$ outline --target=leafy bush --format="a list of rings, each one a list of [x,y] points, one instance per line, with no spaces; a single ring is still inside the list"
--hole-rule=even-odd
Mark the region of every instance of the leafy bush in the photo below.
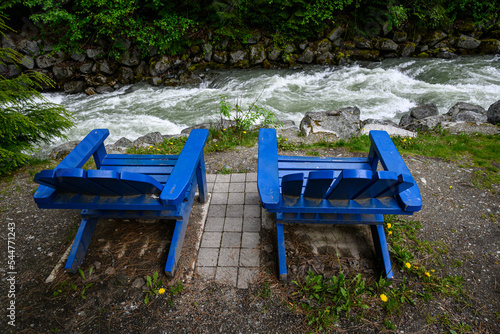
[[[61,106],[49,102],[36,90],[45,86],[50,86],[54,84],[49,78],[38,72],[28,72],[10,80],[0,75],[0,175],[8,172],[28,162],[30,158],[27,154],[36,144],[49,143],[53,137],[64,137],[63,131],[70,128],[73,124],[67,111]],[[10,49],[0,48],[0,64],[3,64],[3,59],[9,59],[15,63],[20,64],[23,57],[18,53]],[[4,18],[0,15],[0,31],[8,29],[4,22]]]

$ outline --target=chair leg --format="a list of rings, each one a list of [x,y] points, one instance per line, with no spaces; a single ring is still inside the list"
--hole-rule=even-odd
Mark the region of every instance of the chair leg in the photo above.
[[[184,214],[183,219],[176,221],[176,223],[168,255],[167,260],[165,267],[165,274],[170,278],[174,277],[178,262],[180,256],[185,235],[189,219],[190,212],[187,212],[187,214]]]
[[[279,277],[280,281],[285,282],[287,281],[287,271],[286,256],[285,249],[284,230],[283,225],[282,223],[278,223],[276,224],[277,230],[277,239],[278,253],[278,257]]]
[[[202,151],[200,160],[199,165],[196,170],[196,176],[198,185],[199,195],[199,202],[204,203],[206,202],[207,194],[207,190],[206,173],[205,169],[204,156]]]
[[[383,225],[370,225],[372,236],[376,251],[377,256],[382,262],[385,275],[387,279],[392,280],[393,276],[392,267],[386,239]]]
[[[76,235],[69,255],[64,269],[68,272],[75,273],[78,269],[83,261],[87,250],[90,243],[91,238],[94,232],[98,219],[94,218],[87,219],[82,219],[78,230]]]

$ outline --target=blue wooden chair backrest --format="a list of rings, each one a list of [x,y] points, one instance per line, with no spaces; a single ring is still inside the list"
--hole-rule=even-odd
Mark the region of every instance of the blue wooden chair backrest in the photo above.
[[[295,173],[284,175],[281,182],[281,191],[284,196],[302,196],[306,198],[336,200],[364,199],[368,198],[393,197],[414,185],[413,178],[409,175],[404,173],[397,175],[397,172],[387,171],[380,171],[372,172],[371,170],[359,169],[347,169],[339,171],[329,170],[312,171],[308,173]]]
[[[79,168],[61,168],[52,170],[44,170],[36,174],[34,180],[35,182],[56,190],[62,193],[74,193],[86,195],[109,196],[124,196],[148,194],[160,194],[164,186],[151,176],[143,174],[127,172],[119,172],[111,170],[91,170],[87,171]]]

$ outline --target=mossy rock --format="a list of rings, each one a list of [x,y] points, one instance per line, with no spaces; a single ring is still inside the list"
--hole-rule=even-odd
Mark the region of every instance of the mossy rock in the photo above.
[[[426,52],[422,52],[418,54],[417,57],[422,58],[428,58],[431,56]]]
[[[480,49],[481,53],[486,54],[496,54],[500,53],[500,41],[495,39],[484,39],[486,40],[481,40]]]

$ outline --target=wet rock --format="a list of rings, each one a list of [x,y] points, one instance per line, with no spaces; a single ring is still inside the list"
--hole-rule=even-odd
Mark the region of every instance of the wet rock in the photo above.
[[[135,76],[134,78],[134,82],[137,82],[142,80],[147,76],[149,75],[149,67],[146,63],[145,61],[141,61],[141,62],[133,71]]]
[[[206,43],[202,45],[203,55],[203,59],[208,62],[210,62],[212,59],[213,51],[213,47],[210,43]]]
[[[298,59],[297,61],[302,63],[306,63],[308,64],[312,63],[314,59],[314,55],[313,51],[309,48],[307,48],[301,55]]]
[[[492,124],[500,124],[500,100],[491,105],[488,109],[487,114],[487,121]]]
[[[39,56],[36,59],[36,63],[38,67],[43,69],[48,68],[61,63],[65,60],[65,53],[63,52],[56,52],[55,54],[51,55],[47,54]]]
[[[123,84],[129,84],[133,82],[134,77],[134,73],[132,69],[131,68],[122,66],[118,70],[118,81]]]
[[[344,31],[344,28],[340,27],[342,26],[337,26],[339,27],[334,28],[327,36],[328,39],[333,42],[334,41],[340,38]]]
[[[488,54],[496,54],[500,53],[500,40],[492,39],[487,39],[485,40],[481,40],[480,49],[481,53]]]
[[[138,138],[134,141],[133,142],[133,146],[146,146],[158,144],[163,142],[164,140],[160,132],[152,132]]]
[[[21,61],[20,65],[25,68],[28,69],[33,69],[35,65],[35,62],[33,58],[29,56],[26,55],[25,54],[21,60]]]
[[[157,86],[161,85],[163,81],[162,80],[160,77],[151,77],[149,81],[151,85]]]
[[[17,65],[8,65],[7,67],[7,71],[6,76],[8,79],[16,77],[21,74],[21,71]]]
[[[374,42],[374,47],[379,50],[384,51],[396,51],[398,48],[398,44],[396,44],[393,40],[386,38],[376,38]]]
[[[467,110],[458,113],[454,116],[451,119],[452,122],[466,121],[471,122],[483,123],[487,122],[487,116],[473,111]]]
[[[276,61],[281,55],[282,54],[282,50],[276,47],[277,46],[272,46],[268,51],[268,59],[272,61]]]
[[[172,63],[168,56],[163,56],[158,59],[152,59],[150,63],[149,72],[152,76],[160,76],[172,68]]]
[[[405,44],[401,53],[401,56],[406,57],[408,57],[414,54],[416,46],[415,43],[409,43]]]
[[[412,117],[418,120],[418,119],[422,119],[430,116],[434,116],[439,114],[437,106],[435,104],[431,103],[432,104],[427,104],[415,107],[411,109],[410,108],[410,113],[411,117]]]
[[[356,134],[359,133],[360,127],[360,110],[356,107],[347,107],[335,111],[317,112],[306,112],[305,116],[300,123],[300,131],[305,137],[311,133],[331,133],[335,135],[340,139],[347,139]]]
[[[90,74],[92,72],[93,64],[92,62],[87,62],[83,64],[77,69],[82,73],[85,74]]]
[[[114,143],[114,146],[119,147],[121,147],[128,148],[133,146],[133,142],[125,137],[123,137],[118,140],[118,141]]]
[[[64,84],[64,89],[65,93],[69,94],[73,94],[82,93],[84,90],[86,86],[84,82],[82,81],[72,81]]]
[[[429,46],[433,47],[438,43],[447,37],[448,35],[444,32],[440,30],[437,30],[432,32],[424,38],[424,43],[429,45]]]
[[[95,92],[101,94],[105,94],[113,92],[114,90],[111,86],[107,85],[103,85],[98,87],[95,89]]]
[[[229,53],[229,63],[232,65],[236,65],[241,63],[246,60],[248,60],[248,51],[244,50],[236,50],[238,51],[233,51]]]
[[[24,39],[19,42],[18,50],[22,53],[28,55],[32,57],[36,57],[40,54],[40,50],[37,42]]]
[[[97,73],[101,72],[108,75],[112,75],[115,71],[115,69],[113,65],[109,62],[106,60],[100,60],[95,63],[92,69],[92,72]]]
[[[451,117],[447,115],[439,115],[435,116],[432,116],[421,119],[413,119],[411,123],[409,125],[405,126],[406,129],[412,131],[422,131],[424,132],[429,131],[434,129],[439,125],[440,125],[444,122],[449,122],[451,119]]]
[[[363,37],[355,37],[354,40],[356,48],[363,49],[370,49],[372,48],[372,44],[371,40],[368,39]]]
[[[133,47],[130,51],[130,49],[119,57],[118,61],[119,63],[126,66],[138,66],[141,61],[141,53],[138,47]]]
[[[227,63],[228,56],[226,51],[215,51],[215,53],[213,55],[213,60],[217,63],[223,64]]]
[[[251,45],[249,48],[250,64],[253,65],[261,64],[266,58],[266,54],[264,45],[262,44],[258,44],[254,45]]]
[[[469,36],[462,34],[458,39],[456,45],[458,46],[457,47],[465,49],[476,49],[481,43],[481,41]]]
[[[329,52],[324,52],[326,53],[321,53],[316,56],[316,63],[319,64],[330,64],[334,62],[335,60],[335,58],[333,54]]]
[[[86,56],[86,54],[85,53],[75,52],[76,53],[71,53],[70,56],[71,59],[77,62],[83,62],[85,60]]]
[[[62,159],[66,156],[78,145],[80,141],[72,141],[65,143],[54,148],[49,155],[50,159],[58,160]]]
[[[330,51],[332,47],[332,43],[327,39],[323,39],[317,44],[316,48],[316,52],[319,53],[323,53],[330,52]]]
[[[357,60],[363,60],[372,61],[378,59],[380,55],[380,51],[376,50],[359,50],[356,49],[349,51],[349,56],[354,59]]]
[[[91,59],[95,60],[103,58],[105,54],[103,49],[101,48],[97,48],[93,49],[87,49],[86,52],[87,57]]]
[[[52,70],[54,74],[55,79],[58,81],[66,81],[71,79],[74,75],[74,67],[70,64],[66,63],[54,66]]]
[[[183,72],[179,77],[179,84],[182,85],[190,84],[193,85],[199,85],[201,82],[202,84],[202,79],[197,75],[195,73],[189,72]]]
[[[307,40],[302,42],[298,45],[299,49],[299,50],[303,51],[309,46],[309,42]]]
[[[402,43],[406,41],[407,39],[407,33],[402,31],[395,31],[392,38],[394,42],[398,43]]]
[[[436,54],[436,58],[445,59],[454,59],[458,57],[455,53],[445,50],[446,51],[441,51]]]
[[[284,53],[296,53],[298,51],[296,46],[292,43],[290,43],[286,45],[283,50]]]
[[[458,114],[462,112],[468,111],[476,113],[483,115],[486,115],[486,110],[480,106],[468,103],[460,102],[452,106],[446,114],[447,115],[451,116],[452,118],[456,116]]]

